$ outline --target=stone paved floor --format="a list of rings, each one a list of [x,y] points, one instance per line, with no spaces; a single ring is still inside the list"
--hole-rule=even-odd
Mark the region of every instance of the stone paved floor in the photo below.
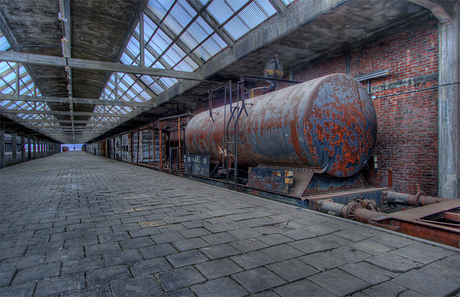
[[[458,294],[460,286],[460,255],[458,250],[424,242],[269,201],[213,187],[140,167],[79,152],[67,152],[17,165],[0,170],[1,219],[0,226],[0,296],[264,296],[402,296],[441,296]]]

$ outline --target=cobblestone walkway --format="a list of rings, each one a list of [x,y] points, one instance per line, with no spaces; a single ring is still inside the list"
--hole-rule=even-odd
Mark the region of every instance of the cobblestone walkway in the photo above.
[[[455,249],[432,244],[304,210],[217,188],[133,165],[78,152],[67,152],[6,168],[0,170],[1,217],[0,224],[0,296],[226,296],[291,296],[450,296],[460,293],[460,252]]]

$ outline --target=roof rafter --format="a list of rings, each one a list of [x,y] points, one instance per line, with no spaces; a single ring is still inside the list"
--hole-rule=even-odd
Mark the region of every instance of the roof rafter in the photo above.
[[[61,67],[69,66],[74,68],[98,70],[127,73],[140,74],[190,80],[203,80],[203,76],[202,71],[189,72],[173,70],[127,65],[116,63],[71,58],[67,58],[52,56],[11,52],[0,52],[0,60],[31,64]]]
[[[85,98],[73,98],[73,103],[78,104],[102,105],[113,106],[118,106],[141,107],[154,107],[154,103],[132,101],[130,102],[118,100],[108,100]],[[68,103],[68,97],[61,97],[39,96],[32,96],[20,95],[19,97],[15,95],[4,94],[0,94],[0,100],[20,101],[31,102],[57,103]]]

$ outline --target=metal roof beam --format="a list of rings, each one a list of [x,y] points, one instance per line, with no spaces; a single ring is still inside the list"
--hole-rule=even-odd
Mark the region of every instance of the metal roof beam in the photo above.
[[[139,107],[154,107],[154,102],[143,102],[129,101],[131,102],[121,101],[96,99],[86,98],[73,98],[73,103],[78,104],[102,105],[111,106],[116,106]],[[10,94],[0,94],[0,100],[18,101],[31,102],[58,103],[69,103],[68,97],[62,97],[40,96],[30,96],[22,95],[18,96]]]
[[[117,72],[149,75],[189,80],[196,80],[200,81],[203,80],[203,72],[199,69],[194,72],[189,72],[173,70],[127,65],[116,63],[71,58],[67,58],[52,56],[22,53],[12,52],[0,52],[0,61],[8,61],[22,63],[50,66],[61,67],[69,66],[73,68],[99,70]]]
[[[42,110],[26,110],[8,109],[0,108],[0,113],[5,114],[45,114],[61,116],[70,116],[71,114],[69,110],[69,112],[65,111],[56,111],[50,110],[46,111]],[[89,116],[110,117],[131,118],[132,118],[132,115],[128,114],[115,114],[103,113],[81,112],[74,112],[74,116]]]

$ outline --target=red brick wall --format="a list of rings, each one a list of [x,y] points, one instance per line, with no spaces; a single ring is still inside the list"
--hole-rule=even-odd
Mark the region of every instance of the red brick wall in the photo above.
[[[438,58],[438,32],[436,23],[429,23],[422,27],[404,32],[388,38],[351,51],[349,55],[350,63],[350,71],[353,76],[385,69],[390,70],[390,75],[371,81],[372,95],[377,97],[373,100],[376,109],[378,121],[378,133],[376,146],[374,152],[378,159],[379,168],[374,180],[370,174],[371,184],[384,187],[388,186],[387,179],[389,169],[393,171],[393,187],[402,192],[413,193],[420,189],[430,195],[437,195],[438,189],[437,148],[438,144],[437,101],[437,89],[423,90],[437,85]],[[333,73],[346,71],[346,55],[342,55],[326,61],[316,62],[305,68],[293,73],[293,80],[303,81],[312,79]],[[409,91],[418,91],[413,93],[399,94]],[[362,82],[366,87],[368,83]]]

